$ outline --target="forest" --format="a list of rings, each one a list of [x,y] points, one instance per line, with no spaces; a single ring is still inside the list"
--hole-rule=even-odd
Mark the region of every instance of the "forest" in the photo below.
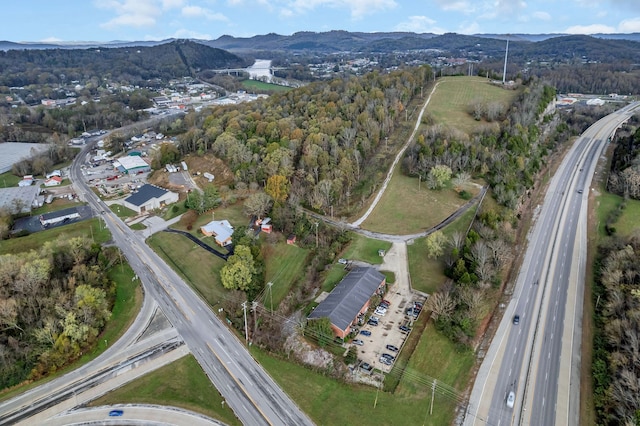
[[[594,401],[599,424],[605,425],[640,424],[640,346],[640,240],[637,234],[630,237],[612,237],[599,247],[595,272],[594,299],[595,312],[594,349],[592,368],[594,383]]]
[[[610,192],[626,197],[636,199],[640,199],[640,127],[638,127],[634,133],[621,137],[616,138],[616,145],[613,156],[607,188]],[[638,117],[634,115],[629,122],[631,125],[638,126]]]
[[[115,294],[115,284],[105,275],[109,268],[120,261],[119,250],[115,247],[102,247],[85,238],[79,237],[68,239],[62,237],[54,241],[47,242],[37,251],[0,255],[0,361],[0,389],[12,386],[27,379],[36,379],[53,372],[80,356],[82,352],[94,342],[110,317]]]

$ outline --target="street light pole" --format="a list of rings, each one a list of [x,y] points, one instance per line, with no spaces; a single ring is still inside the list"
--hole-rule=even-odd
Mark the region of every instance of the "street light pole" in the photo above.
[[[316,248],[318,248],[318,228],[319,222],[316,221],[315,223],[316,231]]]

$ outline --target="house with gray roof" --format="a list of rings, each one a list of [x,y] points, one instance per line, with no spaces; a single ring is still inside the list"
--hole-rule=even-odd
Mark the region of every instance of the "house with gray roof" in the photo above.
[[[382,295],[385,289],[386,279],[384,275],[372,267],[354,267],[334,289],[312,312],[307,318],[310,320],[328,317],[330,319],[332,328],[337,337],[345,338],[350,332],[352,326],[358,322],[358,317],[367,311],[372,297],[377,294]]]
[[[217,244],[223,247],[228,245],[232,243],[232,237],[234,230],[233,226],[226,220],[213,220],[200,228],[202,233],[207,236],[213,236]]]
[[[178,201],[179,196],[178,194],[150,184],[145,184],[133,194],[126,198],[123,202],[124,206],[133,210],[140,214],[153,210]]]

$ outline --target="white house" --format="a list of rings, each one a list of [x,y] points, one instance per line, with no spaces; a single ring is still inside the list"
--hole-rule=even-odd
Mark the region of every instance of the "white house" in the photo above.
[[[217,244],[223,247],[232,243],[232,235],[234,230],[230,223],[226,220],[220,220],[218,221],[214,220],[201,227],[200,229],[203,234],[207,236],[213,236]]]
[[[140,214],[152,210],[163,207],[167,205],[178,201],[179,196],[178,194],[150,184],[145,184],[134,193],[123,201],[124,206],[133,210]]]
[[[62,180],[63,179],[59,176],[53,176],[45,180],[44,185],[47,187],[53,186],[57,186],[61,184]]]

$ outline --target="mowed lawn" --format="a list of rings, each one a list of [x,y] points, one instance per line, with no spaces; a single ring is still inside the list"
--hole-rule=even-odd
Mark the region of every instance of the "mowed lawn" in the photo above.
[[[210,381],[192,355],[188,355],[167,365],[145,375],[93,401],[89,405],[94,407],[107,405],[131,403],[142,404],[152,404],[178,407],[200,413],[219,420],[228,425],[242,425],[227,404],[223,404],[224,399]]]
[[[261,247],[265,262],[266,269],[265,274],[265,281],[273,283],[270,294],[269,289],[265,287],[264,296],[262,299],[264,306],[270,309],[273,302],[273,309],[276,309],[279,304],[287,295],[295,284],[302,278],[304,278],[306,261],[310,251],[293,245],[289,245],[283,240],[273,244],[263,242]]]
[[[478,101],[487,104],[497,102],[502,103],[507,108],[520,90],[508,90],[498,86],[490,84],[488,79],[480,77],[454,76],[452,77],[445,77],[438,80],[438,86],[433,95],[427,111],[437,124],[443,124],[449,128],[456,129],[470,135],[488,126],[497,128],[498,124],[482,121],[476,121],[470,113],[470,105]]]
[[[294,363],[271,356],[253,346],[250,350],[252,354],[302,410],[318,425],[373,425],[371,426],[407,424],[440,426],[452,423],[454,413],[450,406],[435,407],[433,416],[428,415],[430,392],[430,384],[423,384],[416,393],[404,392],[391,393],[382,391],[377,391],[375,387],[360,385],[351,385],[305,368]],[[440,402],[438,397],[436,402]]]
[[[251,91],[270,91],[279,92],[288,91],[292,88],[285,86],[277,85],[256,80],[243,80],[242,85],[246,90]]]
[[[379,250],[383,250],[388,251],[392,245],[390,242],[368,238],[359,234],[353,233],[351,235],[352,240],[344,251],[342,257],[351,260],[357,260],[373,264],[381,264],[384,258],[379,255]]]
[[[619,219],[611,226],[615,227],[617,235],[626,236],[630,235],[640,227],[640,223],[637,218],[640,218],[640,200],[629,199]],[[597,200],[598,234],[602,237],[606,236],[605,226],[607,218],[611,212],[615,211],[623,201],[623,197],[607,192],[598,195]]]
[[[425,182],[419,183],[419,179],[406,176],[397,167],[380,201],[369,217],[362,223],[362,228],[373,231],[385,233],[403,235],[421,232],[429,229],[441,222],[465,204],[467,200],[462,199],[459,194],[452,189],[448,188],[436,191],[427,189]],[[474,196],[479,193],[480,187],[474,184],[468,184],[466,190]]]
[[[213,305],[226,297],[226,290],[222,286],[219,277],[219,271],[224,264],[223,260],[202,248],[184,236],[178,234],[163,232],[159,232],[149,238],[148,243],[164,260],[169,265],[197,290],[209,304]]]

